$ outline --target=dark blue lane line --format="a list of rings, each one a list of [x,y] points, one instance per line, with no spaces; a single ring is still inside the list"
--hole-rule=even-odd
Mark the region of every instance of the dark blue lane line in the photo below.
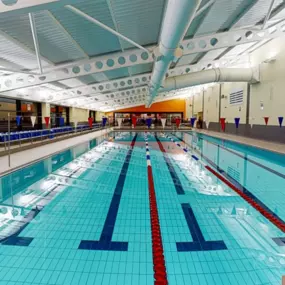
[[[197,251],[225,250],[227,247],[223,241],[205,241],[205,240],[198,223],[191,207],[189,204],[184,203],[181,204],[184,215],[190,232],[193,240],[193,242],[177,242],[176,244],[178,252]],[[165,156],[165,150],[156,134],[155,137],[157,141],[161,150],[162,150],[165,160],[169,169],[173,168],[175,175],[171,174],[172,179],[176,189],[177,194],[181,193],[186,194],[179,179],[173,167],[173,166],[168,157]],[[179,184],[181,188],[177,189],[176,186],[176,176],[179,181]],[[168,164],[170,161],[170,165]]]
[[[156,134],[155,133],[155,138],[157,142],[159,145],[161,151],[162,151],[165,162],[166,163],[171,176],[173,182],[177,193],[178,195],[182,195],[186,193],[185,192],[183,188],[180,180],[172,163],[168,157],[167,158],[165,150],[164,148]]]
[[[22,221],[18,222],[22,224],[21,225],[15,232],[13,232],[8,236],[0,240],[1,245],[23,246],[28,246],[32,242],[34,238],[28,237],[19,237],[19,236],[22,232],[35,218],[43,209],[45,207],[41,205],[38,205],[33,209],[25,216],[24,217]],[[50,189],[46,194],[41,197],[44,197],[51,196],[52,198],[55,194],[54,190],[60,185],[56,185]],[[24,207],[20,207],[23,208],[24,210]]]
[[[207,157],[197,150],[192,150],[198,152],[201,156],[203,158],[214,168],[236,187],[245,194],[251,199],[255,202],[261,207],[263,208],[263,210],[269,213],[277,219],[280,223],[284,224],[284,221],[266,205],[253,194],[246,188],[233,178],[230,176],[222,169],[211,160]],[[272,238],[275,243],[280,246],[284,246],[285,242],[285,238]],[[222,146],[218,145],[217,145],[219,149]],[[185,143],[182,139],[179,140],[183,141]]]
[[[201,157],[205,159],[206,161],[229,181],[236,187],[241,191],[248,197],[261,207],[266,212],[267,212],[273,216],[279,221],[277,222],[284,224],[285,222],[265,204],[258,198],[247,189],[247,188],[240,184],[240,183],[230,176],[222,169],[212,161],[201,153]],[[276,241],[279,238],[271,238],[279,245]]]
[[[233,184],[245,194],[255,202],[261,206],[264,210],[268,212],[275,217],[280,221],[283,223],[285,222],[275,213],[271,210],[258,198],[253,194],[245,187],[242,185],[237,181],[226,173],[223,169],[218,166],[212,161],[208,158],[203,155],[202,156],[207,162],[208,163],[220,173],[228,180]]]
[[[115,189],[106,218],[100,238],[98,241],[92,240],[82,240],[79,245],[78,249],[86,250],[119,251],[128,251],[128,242],[113,242],[112,239],[118,212],[123,190],[126,177],[133,150],[137,137],[137,132],[132,140],[131,147],[128,152],[121,170]]]
[[[43,209],[39,209],[37,206],[36,208],[31,210],[24,218],[24,220],[22,223],[22,224],[17,231],[7,237],[0,240],[1,245],[20,246],[29,246],[29,245],[33,240],[35,238],[29,237],[19,237],[20,234],[41,211]]]
[[[253,200],[268,212],[278,219],[282,222],[284,223],[284,221],[276,214],[272,211],[260,200],[245,187],[229,175],[221,168],[217,165],[211,160],[200,152],[199,153],[206,161],[227,179],[244,193],[250,198]],[[197,150],[194,151],[198,152]]]
[[[268,171],[284,179],[285,179],[285,174],[283,174],[260,163],[240,154],[221,145],[219,145],[215,143],[201,137],[199,138],[202,140],[204,140],[213,145],[221,148],[241,158],[250,162],[255,165]],[[180,139],[180,138],[175,135],[178,139],[184,142],[184,141]],[[189,135],[191,135],[190,133]]]
[[[178,242],[176,243],[177,251],[179,252],[196,251],[203,251],[222,250],[226,250],[227,246],[225,245],[224,241],[205,241],[205,239],[200,228],[196,218],[192,209],[190,205],[186,203],[182,203],[184,204],[181,204],[184,215],[193,240],[193,242]]]
[[[285,237],[281,238],[283,237],[280,238],[280,237],[276,238],[272,238],[275,243],[279,246],[285,246]]]
[[[200,159],[198,158],[194,155],[190,156],[197,161]]]

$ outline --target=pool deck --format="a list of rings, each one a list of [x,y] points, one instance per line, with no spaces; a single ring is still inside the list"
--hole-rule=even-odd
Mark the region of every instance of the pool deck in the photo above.
[[[35,147],[33,149],[29,149],[17,152],[11,154],[11,167],[8,166],[8,155],[0,157],[0,175],[4,174],[13,170],[15,170],[27,164],[38,161],[58,152],[68,149],[82,143],[86,142],[102,135],[106,134],[106,130],[101,130],[75,137],[70,138],[60,141],[49,144],[44,145]]]
[[[106,131],[102,130],[90,133],[80,136],[60,141],[26,150],[12,154],[11,155],[11,167],[8,166],[8,155],[0,157],[0,175],[16,169],[22,166],[36,161],[79,144],[86,142],[101,135],[106,134]],[[249,145],[268,150],[279,153],[285,154],[285,144],[270,142],[249,138],[228,134],[211,131],[194,129],[196,131],[200,133],[212,136],[217,138],[229,140],[240,143]],[[153,129],[149,131],[155,131],[162,132],[162,129]],[[132,129],[132,131],[147,131],[142,129]],[[127,130],[115,128],[114,131],[125,131]],[[187,131],[182,129],[178,131]]]
[[[283,154],[285,154],[285,144],[266,141],[265,140],[261,140],[249,138],[242,136],[235,135],[217,132],[205,130],[195,129],[193,130],[199,133],[212,136],[221,139],[230,140],[239,143],[248,145],[267,150]]]

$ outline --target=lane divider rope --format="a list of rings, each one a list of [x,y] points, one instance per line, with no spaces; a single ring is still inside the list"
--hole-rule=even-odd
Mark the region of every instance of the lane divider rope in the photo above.
[[[155,281],[154,282],[155,285],[167,285],[168,283],[164,255],[162,239],[160,227],[158,211],[155,192],[153,176],[152,172],[150,152],[149,149],[147,133],[145,131],[144,135],[146,150],[146,155],[148,178],[149,193],[150,211],[151,226],[152,244],[153,261],[154,277]]]
[[[253,199],[249,196],[246,194],[227,179],[210,167],[196,157],[196,156],[192,155],[192,158],[199,161],[205,168],[219,179],[228,186],[242,198],[254,208],[267,219],[278,228],[283,232],[285,232],[285,224],[282,220],[277,217],[272,213],[271,213],[265,209]],[[178,143],[173,140],[174,139],[168,136],[169,135],[164,135],[165,137],[169,139],[179,147],[181,148],[186,152],[188,152],[188,150],[184,148]],[[205,159],[207,159],[206,157],[202,155]],[[180,140],[185,143],[182,139]]]

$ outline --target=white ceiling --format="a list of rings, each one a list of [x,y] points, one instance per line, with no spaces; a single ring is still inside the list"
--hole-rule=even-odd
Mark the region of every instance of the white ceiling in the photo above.
[[[70,106],[106,111],[132,106],[144,104],[149,78],[153,67],[152,50],[158,43],[163,15],[167,1],[160,0],[64,0],[59,3],[51,0],[21,1],[30,3],[30,7],[22,9],[21,5],[4,7],[0,0],[0,88],[1,96],[10,97],[34,101],[41,101]],[[213,34],[230,36],[230,32],[238,32],[256,26],[261,27],[268,12],[271,0],[217,0],[194,19],[187,32],[184,41],[188,43]],[[270,40],[261,37],[259,41],[240,42],[229,40],[227,45],[208,48],[195,52],[187,51],[171,68],[167,75],[173,76],[223,65],[229,67],[233,64],[231,60],[245,62],[246,56],[254,47]],[[143,52],[117,36],[67,9],[66,4],[71,4],[76,8],[147,49],[149,54]],[[265,28],[282,21],[285,14],[285,3],[281,0],[275,0],[270,16]],[[32,12],[34,19],[43,73],[40,80],[34,80],[34,76],[38,77],[39,69],[28,12]],[[183,94],[178,92],[171,92],[167,94],[160,94],[157,100],[163,100],[186,95],[183,90]],[[212,0],[202,0],[201,8]],[[101,69],[97,66],[98,62],[106,63]],[[100,89],[100,83],[103,83],[104,87]],[[138,57],[133,59],[134,53]],[[43,1],[47,4],[40,5]]]

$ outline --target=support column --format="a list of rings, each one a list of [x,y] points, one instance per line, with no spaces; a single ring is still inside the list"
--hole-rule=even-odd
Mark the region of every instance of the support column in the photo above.
[[[16,100],[16,114],[17,116],[21,116],[22,115],[21,106],[21,100]],[[23,128],[22,123],[22,119],[21,122],[19,126],[17,126],[17,130],[20,131],[22,131]]]
[[[70,107],[66,107],[66,126],[70,126]]]
[[[250,99],[251,95],[250,90],[251,92],[250,88],[250,84],[248,82],[247,87],[247,96],[246,109],[246,113],[245,130],[245,134],[246,136],[250,136],[251,130],[251,128],[249,124],[250,110]]]
[[[37,119],[37,129],[41,129],[43,128],[42,119],[42,104],[40,103],[36,103],[37,105],[37,115],[36,113]]]
[[[50,104],[48,103],[44,103],[40,104],[42,105],[42,123],[45,127],[45,120],[44,118],[46,117],[50,117]],[[50,120],[51,122],[51,119]]]
[[[204,103],[205,95],[204,97],[205,93],[205,89],[203,87],[202,94],[202,112],[203,116],[202,119],[202,126],[201,127],[203,130],[204,126],[204,117],[205,119],[204,106],[205,104]]]
[[[59,116],[60,118],[59,106],[55,106],[55,117],[56,127],[59,127],[60,125],[60,120]]]
[[[249,124],[249,120],[250,106],[250,94],[251,96],[250,91],[250,85],[248,82],[247,87],[247,97],[246,112],[246,126],[250,125]]]
[[[192,113],[191,117],[195,116],[194,115],[194,100],[195,102],[194,98],[196,95],[195,93],[192,97]]]
[[[221,131],[220,121],[221,115],[221,99],[222,93],[221,95],[222,91],[222,84],[219,84],[219,109],[218,122],[218,126],[219,126],[218,130]]]
[[[74,126],[75,116],[75,108],[74,107],[70,107],[69,110],[69,122],[71,126]]]

